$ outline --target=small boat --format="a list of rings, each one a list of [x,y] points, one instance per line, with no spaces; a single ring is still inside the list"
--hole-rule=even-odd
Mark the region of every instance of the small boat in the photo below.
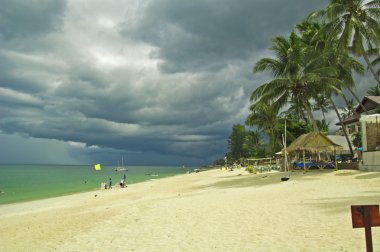
[[[124,167],[123,164],[123,156],[122,159],[122,165],[115,168],[115,171],[128,171],[128,168]]]
[[[147,173],[144,175],[151,176],[159,176],[156,172],[156,174]]]
[[[114,169],[116,170],[114,171],[128,171],[128,168],[118,167]]]

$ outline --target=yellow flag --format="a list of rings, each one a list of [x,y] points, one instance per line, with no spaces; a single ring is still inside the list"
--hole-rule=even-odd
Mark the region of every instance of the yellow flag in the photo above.
[[[101,170],[101,165],[99,164],[95,164],[94,167],[95,170]]]

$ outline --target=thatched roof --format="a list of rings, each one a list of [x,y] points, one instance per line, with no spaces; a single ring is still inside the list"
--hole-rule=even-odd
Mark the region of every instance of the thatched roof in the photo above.
[[[313,152],[329,152],[343,150],[343,146],[336,144],[324,135],[322,133],[316,132],[312,132],[310,133],[304,134],[300,136],[295,140],[291,143],[291,145],[287,147],[287,152],[304,151],[302,150]]]

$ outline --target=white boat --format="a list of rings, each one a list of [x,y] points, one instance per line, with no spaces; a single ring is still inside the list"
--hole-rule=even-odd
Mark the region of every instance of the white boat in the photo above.
[[[123,156],[122,159],[122,165],[115,168],[115,171],[128,171],[128,168],[124,167],[123,164]]]

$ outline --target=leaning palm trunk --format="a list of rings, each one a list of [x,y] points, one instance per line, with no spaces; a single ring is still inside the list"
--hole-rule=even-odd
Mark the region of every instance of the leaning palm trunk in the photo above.
[[[334,109],[342,126],[343,131],[347,142],[350,150],[351,156],[352,158],[354,154],[353,151],[350,139],[349,139],[347,131],[342,119],[336,106],[331,97],[331,95],[329,98]]]
[[[306,99],[305,98],[301,98],[303,105],[305,108],[306,109],[309,121],[312,125],[313,127],[313,131],[315,132],[319,132],[319,129],[317,125],[313,115],[310,107]]]
[[[361,43],[361,52],[363,57],[366,62],[367,65],[373,76],[377,82],[379,87],[380,87],[380,80],[379,76],[378,76],[373,68],[371,63],[365,50],[363,45]]]
[[[273,154],[275,153],[276,139],[275,135],[275,131],[272,127],[268,132],[269,133],[270,149],[270,154],[274,155]]]
[[[347,87],[347,88],[356,100],[360,106],[363,110],[365,114],[368,114],[368,111],[367,110],[363,105],[359,99],[350,87]]]

